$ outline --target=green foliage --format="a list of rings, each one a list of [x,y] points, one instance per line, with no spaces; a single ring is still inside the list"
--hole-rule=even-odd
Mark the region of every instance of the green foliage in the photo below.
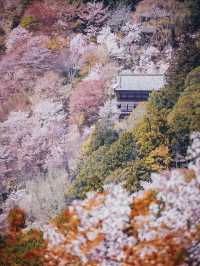
[[[101,120],[96,123],[95,128],[88,140],[84,143],[83,147],[83,151],[85,155],[89,155],[90,154],[94,151],[98,149],[100,147],[106,145],[111,145],[118,137],[118,133],[113,129],[111,124],[110,124],[109,120]]]
[[[130,178],[129,175],[126,179],[126,186],[129,190],[133,191],[135,188],[135,179],[137,182],[143,178],[149,178],[151,172],[159,172],[163,170],[168,169],[172,161],[171,148],[171,131],[167,121],[167,117],[169,110],[161,107],[159,104],[157,95],[153,95],[151,100],[148,106],[148,111],[145,117],[138,127],[133,130],[139,150],[138,152],[140,160],[134,162],[133,166],[130,172]],[[157,107],[158,104],[159,110]],[[132,186],[133,183],[133,189]]]
[[[168,169],[171,163],[171,156],[170,151],[168,147],[164,145],[160,145],[159,147],[152,151],[150,153],[148,156],[144,158],[145,166],[146,164],[151,171],[152,172],[160,172],[163,170],[164,170]]]
[[[148,112],[144,119],[140,124],[134,131],[134,135],[135,135],[140,152],[140,158],[143,158],[149,155],[149,153],[156,149],[157,148],[161,145],[165,145],[168,146],[169,144],[169,140],[168,135],[170,134],[169,129],[166,118],[168,113],[168,110],[164,109],[160,109],[160,110],[155,106],[150,103],[148,108]]]
[[[128,162],[126,166],[123,168],[118,168],[110,174],[110,175],[106,177],[105,183],[107,184],[112,183],[122,183],[125,188],[130,192],[135,192],[141,189],[142,189],[140,182],[143,181],[150,181],[150,170],[151,170],[145,162],[144,160],[133,160],[135,161]]]
[[[175,86],[171,85],[166,85],[159,91],[153,92],[151,95],[150,99],[150,103],[154,106],[159,110],[166,109],[170,109],[175,105],[177,100],[179,96],[179,92]]]
[[[29,232],[23,233],[18,234],[15,238],[7,237],[4,238],[4,243],[0,248],[0,265],[13,266],[21,265],[32,266],[42,266],[43,264],[43,260],[42,255],[44,250],[46,246],[44,242],[42,232],[34,230],[30,230]]]
[[[184,87],[185,79],[187,75],[191,70],[200,65],[200,50],[197,46],[194,39],[188,38],[188,36],[186,36],[186,38],[184,42],[175,52],[172,58],[173,58],[168,71],[167,74],[167,79],[168,83],[170,86],[168,89],[170,93],[172,92],[174,93],[169,96],[173,96],[175,102],[176,101],[177,101],[180,94],[184,89]],[[168,97],[168,95],[165,96]]]
[[[124,180],[125,178],[124,185],[124,186],[128,191],[133,192],[137,191],[141,189],[142,189],[140,182],[143,181],[149,181],[150,183],[150,178],[151,170],[145,162],[144,160],[137,160],[132,162],[123,170]]]
[[[193,131],[199,131],[200,127],[200,83],[196,86],[188,87],[181,96],[169,116],[169,122],[173,127],[175,131],[175,132],[180,133],[179,138],[182,134],[186,134],[189,133]]]
[[[67,198],[72,200],[73,199],[80,198],[78,199],[83,199],[86,197],[86,193],[90,191],[95,191],[102,192],[104,183],[103,184],[103,179],[99,178],[100,177],[87,178],[79,177],[79,175],[68,189],[66,195]]]
[[[135,143],[133,137],[131,133],[123,133],[116,142],[115,142],[109,147],[103,146],[93,153],[88,158],[83,165],[80,170],[79,176],[86,177],[92,177],[97,176],[101,178],[105,177],[112,171],[117,168],[122,166],[125,162],[135,159],[136,155],[136,150]],[[92,170],[90,169],[93,168]]]
[[[198,93],[199,87],[199,79],[200,51],[198,45],[197,38],[192,39],[190,38],[186,38],[183,43],[175,52],[174,56],[167,74],[167,80],[168,84],[160,91],[151,95],[150,104],[156,108],[160,113],[165,112],[168,117],[166,120],[166,124],[168,129],[164,134],[168,140],[168,143],[161,143],[162,144],[166,144],[170,149],[174,157],[177,153],[184,156],[186,152],[189,141],[189,135],[194,130],[199,130],[199,105],[198,101],[199,97]]]
[[[182,155],[186,152],[187,146],[189,143],[189,135],[194,131],[200,131],[200,82],[199,78],[200,72],[200,68],[198,67],[187,76],[186,83],[187,87],[181,95],[178,100],[176,104],[171,112],[168,117],[168,121],[176,137],[174,141],[181,151]]]
[[[196,68],[191,71],[187,76],[185,82],[185,87],[188,87],[194,85],[199,85],[200,83],[200,66]]]
[[[137,156],[137,152],[135,142],[132,134],[127,132],[121,135],[118,140],[114,142],[109,146],[104,145],[94,152],[84,160],[79,170],[79,174],[76,179],[69,192],[68,195],[74,194],[79,197],[84,197],[86,192],[93,190],[102,190],[104,181],[106,177],[110,175],[112,172],[118,168],[124,168],[129,161],[135,160]]]
[[[161,134],[168,139],[168,143],[161,143],[169,146],[173,155],[175,156],[177,152],[181,155],[185,155],[189,142],[189,135],[194,131],[198,131],[200,128],[200,108],[199,104],[200,90],[200,67],[194,68],[188,75],[187,71],[194,65],[199,61],[193,60],[181,70],[180,66],[176,66],[177,72],[175,71],[171,80],[172,84],[165,87],[159,92],[153,94],[150,100],[150,104],[155,107],[159,111],[159,115],[164,112],[165,119],[166,131]],[[153,137],[149,135],[150,142],[153,142]],[[145,139],[145,133],[143,137],[143,142],[147,143]],[[148,120],[152,123],[153,120],[151,116]],[[175,82],[180,78],[179,85]],[[197,54],[193,59],[198,58]],[[150,145],[148,142],[148,146]]]
[[[200,51],[198,41],[198,36],[194,38],[189,38],[186,29],[192,25],[193,30],[198,23],[197,18],[197,14],[194,8],[199,8],[199,1],[192,0],[190,1],[178,1],[183,9],[184,14],[176,14],[176,18],[171,21],[160,22],[163,26],[173,23],[176,37],[179,42],[180,46],[176,49],[172,57],[172,61],[166,77],[167,81],[167,85],[158,92],[152,93],[147,108],[146,114],[143,118],[142,122],[138,123],[131,133],[124,133],[115,142],[115,133],[108,127],[106,128],[104,124],[98,124],[85,146],[83,161],[79,169],[79,173],[70,190],[71,195],[84,198],[87,191],[94,190],[102,191],[104,183],[115,182],[121,182],[129,191],[133,192],[141,189],[140,180],[150,181],[150,173],[163,171],[174,164],[173,160],[177,153],[184,156],[189,143],[189,136],[191,132],[200,130],[200,66]],[[183,12],[179,10],[179,13]]]

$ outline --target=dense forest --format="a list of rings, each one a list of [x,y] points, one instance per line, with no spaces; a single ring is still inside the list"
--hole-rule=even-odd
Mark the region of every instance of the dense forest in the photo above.
[[[0,0],[0,192],[0,265],[5,266],[137,266],[196,266],[200,265],[200,114],[200,0],[120,0],[89,1],[65,0]],[[119,77],[122,73],[134,73],[138,75],[164,75],[165,83],[163,87],[152,92],[147,101],[143,101],[127,116],[121,120],[115,92],[120,85]]]

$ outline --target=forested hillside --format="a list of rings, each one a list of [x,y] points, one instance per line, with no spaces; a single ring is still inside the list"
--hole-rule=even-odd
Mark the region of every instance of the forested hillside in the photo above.
[[[129,0],[119,1],[109,0],[99,1],[41,0],[0,0],[0,192],[0,265],[5,266],[130,266],[196,266],[200,265],[200,214],[199,209],[200,197],[200,0]],[[165,85],[159,90],[152,92],[148,100],[139,104],[128,117],[121,119],[115,92],[120,86],[119,73],[165,75]]]

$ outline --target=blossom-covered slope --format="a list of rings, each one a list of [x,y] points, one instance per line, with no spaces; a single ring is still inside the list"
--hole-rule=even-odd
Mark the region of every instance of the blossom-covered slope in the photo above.
[[[75,201],[61,214],[53,220],[51,224],[43,228],[44,236],[49,242],[48,251],[45,257],[47,265],[63,265],[73,263],[80,263],[80,265],[146,265],[161,265],[165,266],[176,265],[199,265],[200,261],[199,254],[199,231],[200,215],[199,208],[200,200],[199,191],[200,193],[199,158],[194,165],[192,163],[188,169],[183,169],[167,171],[160,174],[153,174],[151,183],[143,183],[144,190],[130,195],[119,185],[112,185],[105,187],[105,191],[101,193],[89,193],[84,201]],[[199,151],[199,142],[197,134],[193,146],[193,158]]]
[[[136,72],[161,73],[166,71],[172,51],[170,40],[160,49],[144,30],[145,23],[140,20],[142,12],[132,12],[126,5],[113,9],[105,6],[101,3],[73,4],[73,5],[61,0],[55,3],[49,0],[40,3],[36,1],[14,1],[6,0],[1,5],[2,45],[0,67],[1,82],[0,87],[0,145],[0,176],[6,195],[12,189],[25,188],[28,194],[32,194],[31,189],[27,189],[26,180],[42,178],[48,183],[48,176],[57,176],[58,172],[66,177],[63,186],[73,177],[76,170],[76,161],[79,156],[81,144],[91,130],[90,126],[97,121],[99,117],[104,117],[111,113],[116,121],[116,106],[113,94],[116,83],[116,78],[120,70],[126,68]],[[160,15],[156,19],[160,19]]]
[[[107,93],[112,91],[112,79],[116,77],[119,70],[124,67],[134,70],[135,72],[162,73],[167,69],[171,52],[170,43],[166,44],[161,53],[149,40],[144,31],[144,25],[139,20],[135,22],[129,9],[124,7],[113,12],[106,9],[100,4],[93,5],[89,4],[79,7],[75,13],[76,6],[64,4],[64,1],[59,1],[55,6],[51,1],[40,4],[33,2],[25,8],[20,24],[12,29],[6,21],[12,18],[16,3],[7,0],[3,5],[5,13],[2,17],[2,24],[5,29],[5,53],[1,56],[0,66],[1,82],[0,86],[1,102],[0,114],[1,126],[1,157],[2,163],[1,175],[14,176],[25,176],[29,174],[36,175],[34,171],[28,173],[20,162],[20,156],[24,154],[30,166],[29,169],[42,168],[50,169],[55,167],[51,163],[47,162],[50,155],[48,144],[45,148],[38,145],[37,138],[35,131],[40,135],[44,135],[43,124],[33,121],[33,131],[29,134],[32,141],[27,141],[30,148],[25,155],[20,139],[25,141],[26,135],[26,124],[35,119],[34,110],[36,105],[44,106],[43,111],[40,107],[41,114],[46,112],[46,104],[55,120],[59,120],[59,114],[53,106],[59,106],[59,112],[63,113],[66,122],[58,122],[63,138],[61,142],[66,142],[65,139],[70,137],[62,127],[68,127],[68,117],[72,116],[71,120],[80,123],[94,122],[98,116],[99,106],[103,105],[107,97]],[[21,136],[16,132],[14,137],[20,144],[14,148],[11,143],[13,138],[8,129],[9,125],[14,129],[14,116],[18,116],[18,122]],[[58,161],[66,166],[71,156],[67,150],[71,148],[66,144],[66,150],[58,143],[52,145],[58,147],[64,155]],[[91,95],[92,82],[97,85],[100,81],[102,85],[95,89],[95,97]],[[75,25],[76,17],[80,17],[80,25]],[[30,158],[37,154],[37,163]],[[51,134],[52,140],[56,142],[56,135]],[[50,132],[46,131],[45,136],[48,140]],[[38,22],[27,21],[31,17]],[[73,25],[77,27],[77,33],[73,31]],[[77,79],[75,72],[80,71]],[[91,12],[92,16],[88,16],[86,12]],[[5,141],[5,129],[8,133]],[[80,98],[79,89],[83,92]],[[89,84],[83,80],[91,80]],[[20,115],[11,113],[18,111]],[[85,29],[80,28],[83,23]],[[72,91],[72,86],[77,90]],[[94,107],[90,106],[93,101]],[[13,147],[15,155],[13,158]],[[35,150],[35,146],[40,150]],[[58,12],[59,8],[63,11]],[[85,87],[83,91],[81,86]],[[23,7],[19,5],[19,9]]]
[[[147,0],[135,1],[100,1],[6,0],[0,2],[0,209],[0,265],[5,266],[147,266],[200,266],[200,213],[199,209],[200,201],[200,125],[199,121],[200,87],[199,73],[200,57],[199,2],[194,0],[182,1]],[[149,101],[138,106],[127,119],[120,121],[114,91],[119,85],[118,75],[123,71],[127,73],[166,74],[166,85],[158,92],[152,93]]]
[[[0,262],[4,265],[6,261],[10,263],[17,257],[19,262],[28,259],[39,262],[47,266],[59,265],[110,266],[141,265],[184,266],[199,265],[200,261],[199,254],[199,232],[200,214],[199,209],[200,199],[199,195],[200,185],[200,160],[196,158],[199,153],[199,134],[193,134],[193,144],[189,150],[187,155],[194,160],[187,169],[176,169],[152,175],[152,182],[143,184],[144,190],[131,194],[124,190],[121,185],[110,185],[105,187],[104,192],[88,193],[86,200],[75,200],[64,210],[47,224],[41,225],[40,229],[29,231],[25,228],[23,235],[20,230],[21,223],[24,227],[25,217],[23,212],[17,209],[11,211],[8,215],[9,226],[5,223],[4,236],[11,249],[4,247],[4,243],[0,248]],[[23,242],[32,240],[36,243],[24,250]],[[12,245],[22,249],[22,253],[14,251]],[[13,249],[12,257],[7,256]]]

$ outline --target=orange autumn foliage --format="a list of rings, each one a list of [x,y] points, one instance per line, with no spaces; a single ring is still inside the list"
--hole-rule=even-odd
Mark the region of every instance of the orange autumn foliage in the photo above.
[[[182,230],[174,231],[165,224],[160,225],[163,231],[163,236],[158,232],[159,228],[153,227],[144,218],[144,222],[138,222],[135,218],[139,216],[147,216],[151,214],[149,206],[153,203],[160,204],[156,199],[156,192],[151,190],[145,191],[143,196],[134,200],[131,215],[131,219],[130,223],[129,234],[132,234],[137,240],[137,244],[131,247],[124,247],[124,251],[126,255],[126,258],[123,266],[150,266],[148,265],[157,266],[176,266],[181,265],[184,261],[186,253],[187,248],[191,245],[192,241],[196,238],[195,233],[190,233],[186,231]],[[155,235],[148,240],[144,238],[140,239],[139,234],[143,227],[147,225],[149,233],[153,233]]]
[[[10,230],[13,231],[13,230],[15,231],[19,231],[20,229],[24,227],[26,218],[26,215],[23,209],[16,207],[14,208],[10,211],[7,220],[8,218],[8,222],[10,226]]]
[[[131,217],[133,217],[133,218],[139,215],[148,215],[149,208],[150,204],[154,203],[156,202],[155,191],[147,191],[143,194],[145,195],[141,198],[135,199],[133,203],[133,209],[132,207]]]
[[[186,247],[191,243],[191,236],[183,237],[184,232],[178,231],[180,232],[176,232],[168,233],[164,238],[157,238],[153,240],[149,241],[141,241],[135,246],[131,248],[125,248],[125,252],[127,256],[126,260],[123,266],[150,266],[148,265],[157,266],[176,266],[180,265],[184,262],[185,254]],[[152,249],[148,254],[146,251],[144,256],[141,250]]]
[[[87,240],[83,245],[82,243],[81,249],[84,254],[89,254],[91,250],[98,246],[104,239],[105,238],[103,234],[101,233],[100,233],[94,238],[96,239],[91,240]]]
[[[76,234],[77,234],[78,228],[78,226],[80,222],[78,215],[75,212],[68,209],[66,209],[52,221],[54,225],[58,228],[59,231],[65,235],[68,235],[69,238],[69,233],[72,237],[73,233]]]
[[[21,209],[17,207],[13,208],[8,215],[8,223],[9,225],[7,230],[1,236],[2,242],[0,246],[0,265],[12,266],[17,265],[29,266],[36,265],[43,265],[43,261],[47,246],[47,242],[43,238],[43,233],[39,230],[34,229],[28,230],[22,230],[25,226],[25,222],[26,216],[25,212]]]
[[[105,192],[97,192],[95,197],[89,200],[84,204],[86,205],[83,205],[84,209],[88,210],[92,210],[91,209],[102,205],[105,199],[105,195],[108,193]]]

